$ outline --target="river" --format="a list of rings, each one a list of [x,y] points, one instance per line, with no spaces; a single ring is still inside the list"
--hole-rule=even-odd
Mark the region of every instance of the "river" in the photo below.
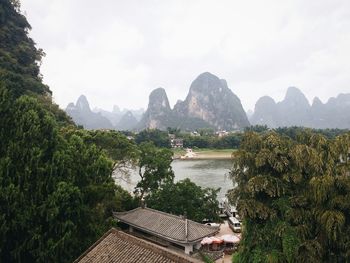
[[[211,160],[175,160],[172,162],[172,166],[175,176],[175,182],[183,179],[188,178],[192,181],[198,185],[202,187],[221,188],[221,189],[218,195],[218,199],[225,197],[226,191],[233,188],[232,181],[229,179],[228,174],[231,168],[232,161],[228,159],[215,159]],[[138,175],[136,171],[132,171],[131,174],[129,183],[118,181],[124,188],[130,192],[132,192],[136,184],[139,179]]]

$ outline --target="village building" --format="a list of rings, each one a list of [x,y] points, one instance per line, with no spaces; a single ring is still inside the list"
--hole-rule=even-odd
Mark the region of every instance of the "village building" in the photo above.
[[[187,255],[191,253],[196,249],[201,248],[201,242],[203,238],[215,235],[219,231],[219,227],[215,227],[204,225],[182,217],[147,208],[137,208],[133,210],[125,212],[117,212],[113,213],[115,219],[125,224],[129,227],[129,232],[136,234],[140,234],[142,238],[146,238],[167,247],[175,247],[183,249]]]
[[[192,137],[193,136],[200,136],[200,134],[196,131],[194,131],[190,133]]]
[[[183,139],[177,138],[173,139],[171,141],[171,147],[174,148],[183,148]]]
[[[217,131],[216,134],[219,138],[229,135],[229,132],[228,132],[224,130],[219,130],[221,131]]]
[[[199,263],[200,261],[184,254],[178,253],[152,243],[115,229],[111,229],[106,233],[77,259],[73,263],[132,263],[138,262],[147,263]]]
[[[178,137],[177,139],[175,134],[168,134],[168,135],[170,142],[172,148],[183,148],[183,139],[179,138]]]

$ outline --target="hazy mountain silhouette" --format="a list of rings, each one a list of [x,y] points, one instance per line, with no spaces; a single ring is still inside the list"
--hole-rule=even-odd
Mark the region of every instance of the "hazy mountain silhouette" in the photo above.
[[[249,121],[254,125],[266,125],[271,128],[280,127],[297,126],[301,126],[313,128],[339,128],[341,129],[350,128],[350,94],[340,94],[335,98],[330,98],[327,103],[323,104],[319,98],[315,97],[311,106],[303,93],[298,89],[294,87],[289,87],[285,97],[281,102],[276,103],[271,97],[266,96],[262,97],[256,102],[254,112]]]

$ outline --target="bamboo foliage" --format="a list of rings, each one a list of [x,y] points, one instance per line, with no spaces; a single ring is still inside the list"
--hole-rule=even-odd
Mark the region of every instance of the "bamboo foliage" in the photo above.
[[[244,229],[241,249],[234,258],[232,262],[347,262],[350,254],[350,229],[349,225],[350,215],[350,134],[343,134],[333,139],[328,139],[319,134],[315,134],[307,130],[300,130],[293,139],[270,132],[259,134],[252,132],[245,133],[240,150],[235,153],[232,170],[230,175],[237,187],[229,192],[229,197],[232,202],[236,202],[239,211],[244,219]]]

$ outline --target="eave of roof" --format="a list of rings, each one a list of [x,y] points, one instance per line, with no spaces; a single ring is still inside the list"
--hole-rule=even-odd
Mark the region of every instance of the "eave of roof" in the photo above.
[[[144,232],[160,237],[168,241],[180,244],[191,244],[196,243],[202,240],[204,237],[213,235],[219,231],[219,227],[214,227],[203,225],[194,221],[190,220],[186,220],[189,221],[185,223],[184,219],[178,216],[170,214],[160,211],[148,208],[139,208],[141,207],[125,212],[113,212],[113,216],[118,220]],[[186,224],[192,224],[192,225],[200,227],[209,230],[205,235],[202,235],[197,238],[189,240],[187,238],[187,231],[190,229],[184,229],[184,232],[186,232],[186,239],[176,239],[163,234],[163,233],[152,230],[141,225],[138,225],[123,218],[122,216],[125,215],[131,214],[136,211],[139,211],[140,209],[144,209],[144,211],[148,211],[147,210],[156,214],[163,215],[168,217],[172,217],[176,219],[180,220]],[[187,225],[184,227],[187,228]]]
[[[145,255],[147,250],[154,252],[152,259],[157,258],[157,262],[172,262],[195,263],[199,263],[200,261],[196,259],[165,248],[161,247],[160,246],[144,240],[123,232],[117,230],[113,228],[108,231],[99,239],[91,246],[78,258],[73,263],[84,262],[99,262],[102,258],[103,262],[116,262],[115,259],[121,259],[112,254],[108,254],[109,258],[103,257],[106,255],[98,255],[97,257],[93,254],[89,256],[89,252],[90,253],[97,247],[101,245],[104,241],[106,245],[112,246],[118,243],[109,243],[111,242],[104,239],[108,239],[111,234],[115,235],[119,238],[125,239],[128,242],[141,248],[142,250],[139,256]],[[132,258],[123,259],[129,262],[134,262]],[[149,260],[149,256],[146,262],[154,262]],[[141,260],[143,259],[139,258]]]

